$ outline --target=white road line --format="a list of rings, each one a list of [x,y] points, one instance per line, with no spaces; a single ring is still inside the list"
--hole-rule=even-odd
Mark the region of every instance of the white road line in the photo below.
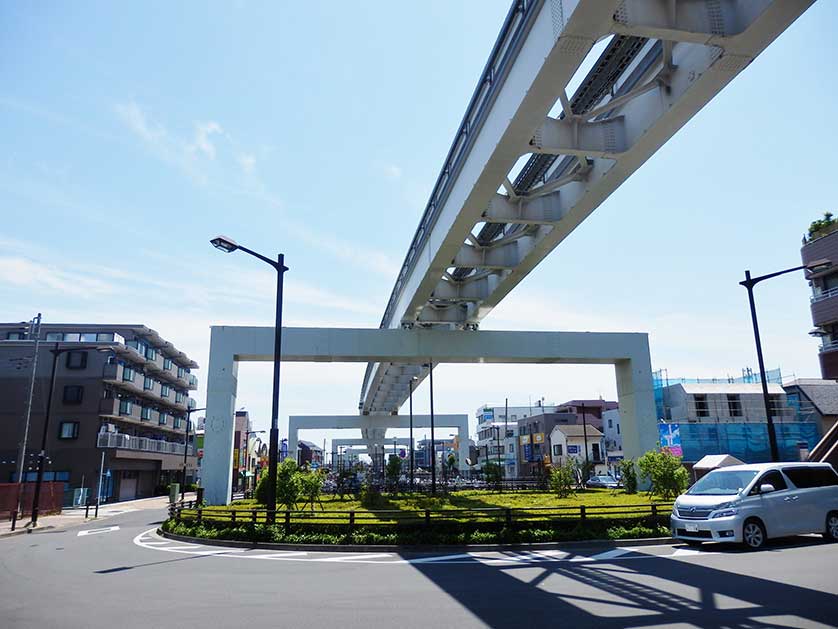
[[[632,552],[631,550],[623,548],[618,548],[607,551],[591,556],[590,559],[595,560],[602,560],[615,558]]]
[[[388,553],[380,553],[376,554],[369,554],[355,555],[336,557],[332,557],[321,559],[314,559],[314,561],[325,562],[340,562],[363,561],[369,560],[374,558],[391,557],[394,555]]]
[[[301,552],[288,552],[268,554],[252,555],[248,555],[247,558],[254,559],[281,560],[281,559],[290,558],[288,559],[294,558],[298,556],[303,556],[308,555],[308,552],[299,551]]]
[[[406,560],[410,563],[414,563],[418,564],[425,563],[433,563],[438,562],[443,563],[453,559],[474,558],[473,553],[460,553],[456,554],[446,555],[441,556],[427,557]]]
[[[120,526],[112,526],[104,528],[96,529],[92,529],[78,532],[76,536],[85,536],[97,534],[101,533],[105,533],[114,531],[119,530]]]

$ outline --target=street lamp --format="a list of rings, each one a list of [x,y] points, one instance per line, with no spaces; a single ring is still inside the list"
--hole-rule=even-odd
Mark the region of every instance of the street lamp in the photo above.
[[[275,261],[240,245],[230,238],[223,236],[218,236],[210,241],[213,246],[222,251],[229,253],[240,250],[272,266],[277,272],[275,323],[273,384],[271,425],[269,441],[269,461],[268,500],[266,518],[268,523],[273,523],[275,519],[278,446],[278,430],[281,346],[283,283],[284,274],[288,269],[284,264],[284,254],[279,253]]]
[[[410,447],[410,459],[409,463],[410,467],[410,488],[412,492],[414,488],[414,449],[413,426],[413,410],[412,395],[414,384],[418,379],[415,375],[409,379],[409,427],[410,435],[409,433]]]
[[[263,434],[267,431],[263,430],[246,430],[245,433],[245,490],[247,487],[247,477],[246,475],[249,468],[250,463],[249,456],[249,436],[252,434]]]
[[[760,337],[753,293],[754,286],[761,281],[789,273],[801,270],[812,272],[822,271],[833,266],[829,259],[819,259],[808,264],[799,266],[757,277],[752,278],[749,270],[745,270],[745,280],[738,283],[747,289],[756,347],[764,405],[767,421],[767,426],[771,458],[771,462],[778,462],[780,458],[777,441],[771,410]]]
[[[436,494],[436,453],[435,448],[434,425],[435,422],[434,417],[433,381],[433,362],[431,361],[428,365],[429,369],[430,385],[430,416],[431,450],[432,459],[431,461],[432,483],[432,494]]]
[[[207,408],[193,408],[191,409],[187,409],[186,414],[186,420],[183,463],[181,489],[181,502],[184,502],[186,479],[187,460],[189,437],[189,429],[191,418],[191,414],[194,412],[203,411]]]
[[[33,527],[37,525],[39,513],[39,501],[43,479],[44,468],[46,456],[46,447],[51,415],[51,404],[55,385],[57,362],[58,356],[64,352],[94,350],[101,352],[112,352],[111,345],[79,346],[70,346],[61,348],[57,342],[54,348],[49,350],[53,355],[50,383],[48,394],[46,411],[40,451],[38,455],[38,466],[31,513],[31,522]]]

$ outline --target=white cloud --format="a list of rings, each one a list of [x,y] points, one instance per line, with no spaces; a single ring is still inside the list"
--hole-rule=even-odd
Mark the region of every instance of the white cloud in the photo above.
[[[210,141],[210,136],[214,134],[220,134],[223,130],[217,122],[212,121],[205,123],[196,123],[195,138],[193,144],[188,148],[192,152],[200,152],[211,159],[215,159],[216,155],[216,150],[215,145]]]
[[[239,154],[236,159],[243,172],[246,174],[252,173],[255,167],[256,159],[254,155],[250,154]]]
[[[402,176],[402,172],[401,168],[393,164],[389,164],[384,167],[384,172],[387,177],[391,179],[398,179]]]
[[[45,263],[37,262],[22,256],[2,256],[0,260],[0,283],[19,287],[37,293],[51,293],[58,292],[64,295],[86,298],[114,293],[116,289],[114,285],[100,279]]]

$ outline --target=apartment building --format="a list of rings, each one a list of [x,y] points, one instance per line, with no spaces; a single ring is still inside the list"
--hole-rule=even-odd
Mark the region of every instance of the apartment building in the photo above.
[[[47,438],[45,479],[65,482],[67,489],[87,487],[94,496],[104,452],[102,496],[110,501],[150,496],[170,482],[179,481],[184,462],[184,445],[187,411],[195,405],[188,393],[197,388],[197,378],[191,373],[198,365],[155,331],[143,325],[97,324],[42,324],[38,332],[38,347],[30,422],[24,466],[24,481],[35,479],[55,355],[55,376]],[[0,454],[0,479],[15,481],[35,351],[35,334],[27,324],[0,323]],[[186,463],[187,477],[194,477],[196,458],[190,445]]]
[[[809,334],[821,338],[821,344],[818,351],[822,379],[838,380],[838,221],[830,216],[812,224],[801,249],[801,258],[804,266],[824,260],[831,260],[834,266],[815,273],[805,273],[812,291],[810,299],[811,314],[814,328]]]

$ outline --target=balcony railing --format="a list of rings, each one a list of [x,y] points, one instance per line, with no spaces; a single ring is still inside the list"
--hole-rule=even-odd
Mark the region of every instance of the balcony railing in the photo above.
[[[829,341],[825,340],[821,343],[820,352],[824,352],[831,351],[838,349],[838,340],[833,340]]]
[[[99,433],[97,443],[98,447],[107,448],[115,448],[169,454],[183,455],[184,451],[184,444],[162,440],[135,436],[119,433]],[[188,455],[194,455],[194,446],[190,444]]]
[[[815,294],[810,297],[810,303],[815,303],[827,299],[838,296],[838,287],[834,287],[825,291]]]

